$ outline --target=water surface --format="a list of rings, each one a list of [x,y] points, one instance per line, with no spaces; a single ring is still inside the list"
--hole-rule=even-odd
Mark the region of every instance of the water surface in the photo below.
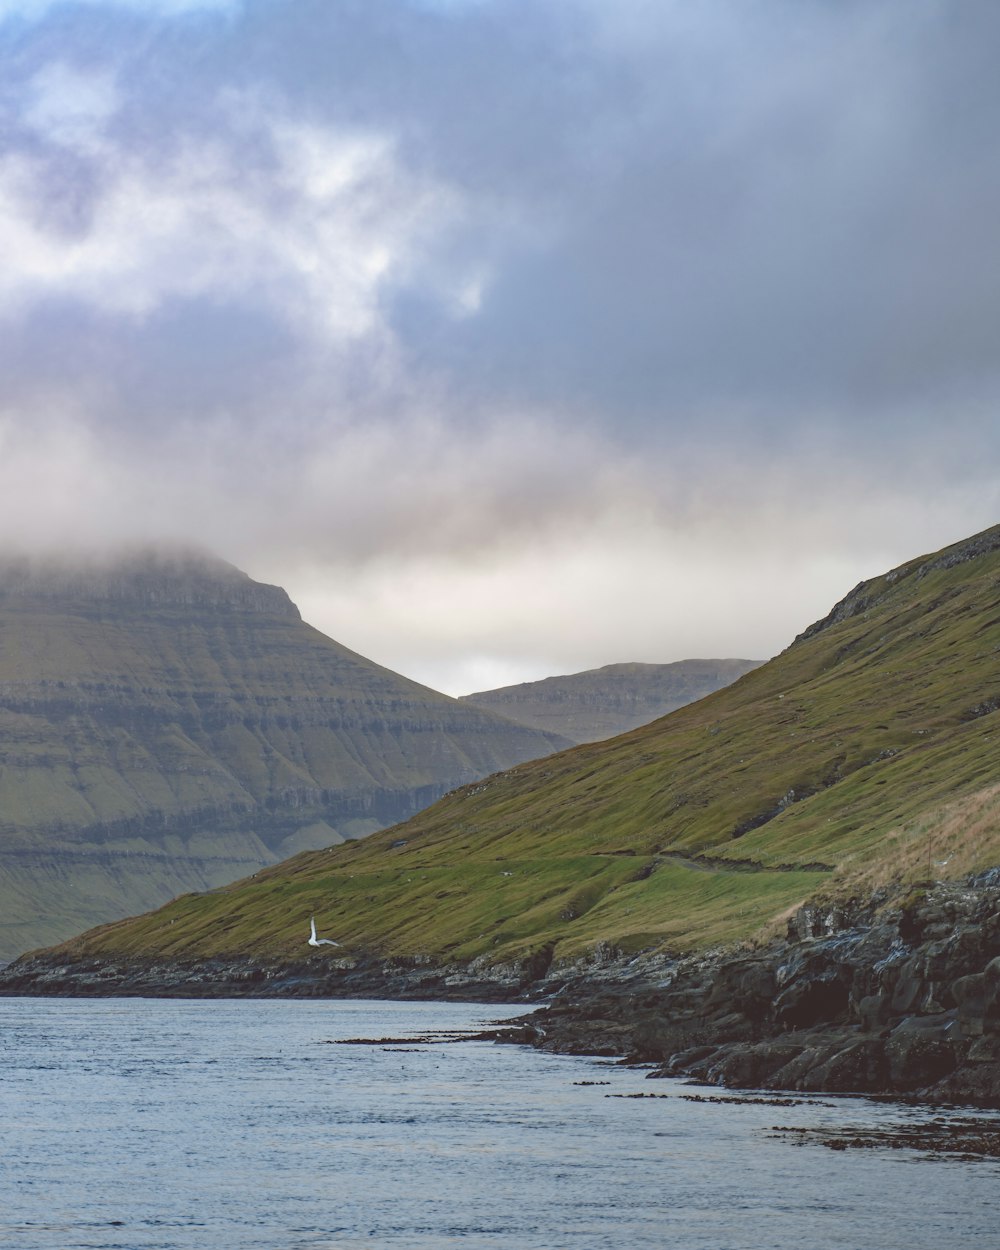
[[[469,1028],[521,1010],[490,1005],[337,1002],[0,999],[0,1246],[5,1250],[342,1250],[347,1247],[486,1250],[786,1250],[934,1250],[962,1244],[996,1245],[1000,1167],[996,1162],[928,1159],[908,1151],[837,1152],[771,1134],[773,1125],[883,1127],[937,1114],[849,1099],[814,1099],[793,1107],[691,1103],[692,1087],[585,1059],[553,1057],[524,1048],[467,1041],[448,1045],[334,1045],[331,1040]],[[650,1101],[606,1096],[638,1092],[671,1095]]]

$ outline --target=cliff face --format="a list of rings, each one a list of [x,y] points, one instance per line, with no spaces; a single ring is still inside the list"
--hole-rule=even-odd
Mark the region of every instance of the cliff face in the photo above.
[[[959,880],[929,885],[885,906],[884,892],[834,908],[807,906],[791,916],[786,937],[764,946],[645,967],[610,968],[558,987],[552,1005],[527,1022],[526,1039],[545,1049],[567,1053],[628,1054],[633,1060],[662,1065],[649,1076],[685,1075],[707,1083],[742,1088],[915,1096],[924,1101],[1000,1106],[1000,869]]]
[[[259,584],[226,563],[192,553],[142,554],[91,565],[9,559],[0,563],[0,959],[67,936],[90,924],[145,909],[184,891],[213,888],[299,850],[329,845],[403,820],[456,786],[565,745],[564,741],[461,704],[375,665],[304,624],[283,589]]]
[[[561,734],[578,744],[602,740],[644,725],[734,682],[761,662],[741,659],[694,659],[665,664],[627,663],[466,695],[463,701],[498,713],[538,729]]]

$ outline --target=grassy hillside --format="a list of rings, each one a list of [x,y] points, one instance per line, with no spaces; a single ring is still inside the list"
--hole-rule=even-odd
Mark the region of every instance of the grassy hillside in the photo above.
[[[577,744],[602,740],[636,728],[726,686],[760,663],[738,659],[694,659],[665,664],[628,663],[610,665],[597,669],[462,696],[462,701],[507,716],[531,727],[561,734]]]
[[[352,950],[431,958],[484,956],[500,962],[577,956],[599,945],[625,952],[651,947],[685,950],[745,937],[812,895],[888,880],[948,875],[1000,863],[998,712],[1000,705],[1000,531],[1000,527],[861,585],[781,655],[719,692],[630,734],[522,765],[456,792],[404,824],[357,843],[305,854],[213,894],[184,896],[160,911],[96,931],[72,944],[77,951],[197,956],[239,952],[270,956],[304,955],[308,916]]]
[[[456,786],[527,758],[547,754],[565,742],[426,689],[357,655],[305,624],[283,590],[257,583],[230,565],[203,556],[142,554],[117,561],[91,564],[6,560],[0,570],[0,959],[92,924],[160,904],[182,890],[212,888],[301,850],[364,834],[403,819]]]

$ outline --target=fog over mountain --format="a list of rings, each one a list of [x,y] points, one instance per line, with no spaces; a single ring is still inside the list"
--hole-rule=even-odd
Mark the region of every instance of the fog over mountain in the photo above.
[[[101,562],[0,558],[0,962],[32,946],[156,905],[180,893],[212,889],[307,848],[324,847],[395,824],[459,785],[570,745],[567,739],[452,700],[373,663],[306,624],[283,588],[256,582],[236,567],[203,551],[136,550]]]
[[[0,526],[8,542],[34,548],[155,539],[205,543],[288,592],[317,626],[390,667],[455,694],[621,661],[773,653],[846,584],[994,522],[1000,503],[997,351],[1000,166],[992,157],[1000,97],[993,61],[1000,11],[986,0],[706,0],[702,3],[574,0],[0,0],[0,242]]]

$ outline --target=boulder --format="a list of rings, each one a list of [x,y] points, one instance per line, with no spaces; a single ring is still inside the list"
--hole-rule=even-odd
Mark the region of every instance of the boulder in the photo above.
[[[809,1072],[809,1083],[799,1088],[831,1092],[875,1093],[886,1088],[886,1058],[883,1041],[875,1039],[860,1039],[838,1049],[826,1060]]]
[[[767,1088],[772,1075],[787,1064],[795,1049],[778,1040],[759,1043],[750,1047],[734,1044],[721,1048],[708,1060],[695,1067],[702,1070],[705,1079],[712,1083],[739,1088]]]
[[[856,1004],[855,1011],[864,1032],[873,1033],[880,1032],[886,1025],[891,1016],[889,998],[881,991],[875,994],[867,995]]]
[[[986,1033],[1000,1033],[1000,956],[990,961],[986,966],[983,972],[983,1028]]]
[[[956,1066],[957,1059],[954,1036],[957,1032],[956,1012],[947,1012],[936,1016],[906,1018],[894,1029],[884,1044],[884,1052],[888,1067],[888,1078],[892,1089],[903,1092],[910,1091],[934,1085],[952,1072]]]
[[[985,992],[984,977],[982,973],[974,973],[959,978],[951,984],[951,995],[957,1006],[957,1018],[962,1035],[969,1038],[980,1037],[984,1031],[984,996]]]

